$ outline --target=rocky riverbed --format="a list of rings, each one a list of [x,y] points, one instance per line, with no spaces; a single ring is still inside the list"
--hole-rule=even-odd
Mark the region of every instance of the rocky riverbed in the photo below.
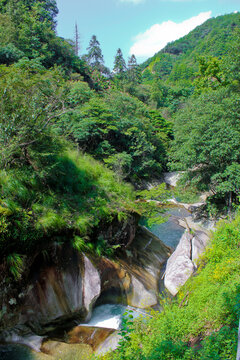
[[[9,344],[13,343],[25,345],[39,353],[36,358],[53,359],[69,351],[80,351],[88,355],[93,351],[103,352],[117,346],[118,337],[116,330],[120,327],[122,314],[129,306],[136,310],[136,316],[139,309],[144,309],[158,305],[159,284],[164,278],[164,286],[174,297],[178,290],[194,272],[197,267],[197,259],[204,250],[209,240],[210,231],[214,228],[214,222],[196,221],[193,214],[204,203],[204,199],[198,204],[183,204],[171,199],[168,204],[172,205],[168,211],[169,220],[161,225],[155,225],[149,230],[141,226],[136,227],[136,222],[131,220],[129,224],[122,225],[122,236],[115,223],[107,233],[111,242],[111,234],[118,234],[118,241],[123,238],[126,245],[118,254],[114,260],[104,257],[94,257],[90,254],[80,254],[70,246],[66,245],[55,250],[51,257],[47,258],[41,255],[37,256],[32,263],[28,278],[28,284],[22,293],[9,300],[8,311],[12,309],[14,320],[6,323],[5,330],[1,332],[0,341]],[[14,348],[10,345],[0,347],[0,354],[4,360],[14,360]],[[176,180],[177,173],[168,178]],[[26,356],[18,359],[28,359]]]

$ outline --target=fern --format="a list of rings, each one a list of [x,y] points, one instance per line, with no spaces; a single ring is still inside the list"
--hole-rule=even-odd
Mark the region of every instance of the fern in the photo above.
[[[14,253],[9,255],[8,254],[6,261],[10,272],[13,276],[15,280],[19,280],[24,270],[24,263],[23,258],[21,255]]]
[[[86,245],[85,241],[82,237],[78,236],[75,236],[73,240],[73,247],[80,252],[85,251],[86,249]]]

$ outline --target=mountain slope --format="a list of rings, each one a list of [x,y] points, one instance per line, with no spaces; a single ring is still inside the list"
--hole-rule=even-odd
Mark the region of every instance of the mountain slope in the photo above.
[[[214,56],[222,59],[227,55],[238,35],[236,29],[240,27],[240,13],[234,13],[225,15],[210,19],[196,28],[187,35],[182,38],[170,43],[163,49],[150,58],[140,66],[146,81],[151,79],[149,72],[162,79],[167,79],[174,84],[176,81],[187,80],[191,79],[198,68],[197,58],[200,56]]]

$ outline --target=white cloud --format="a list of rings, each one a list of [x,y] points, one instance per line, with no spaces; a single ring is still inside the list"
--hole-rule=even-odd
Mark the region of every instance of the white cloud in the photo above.
[[[161,2],[192,2],[195,0],[158,0]]]
[[[146,1],[144,0],[120,0],[120,2],[126,2],[136,4]]]
[[[129,53],[139,57],[149,57],[153,55],[160,50],[166,46],[166,44],[170,42],[180,38],[187,34],[197,26],[201,24],[211,17],[211,11],[203,12],[198,15],[184,21],[180,23],[176,23],[170,20],[164,22],[160,24],[156,24],[152,26],[143,33],[139,34],[133,39],[135,42],[131,48]]]

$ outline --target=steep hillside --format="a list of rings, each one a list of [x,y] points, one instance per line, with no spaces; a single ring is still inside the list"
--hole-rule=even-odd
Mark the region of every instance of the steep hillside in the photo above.
[[[135,202],[136,195],[131,186],[123,183],[123,178],[139,181],[156,173],[163,171],[166,166],[166,150],[171,134],[171,127],[159,114],[131,96],[110,88],[106,90],[108,82],[99,72],[94,79],[94,70],[74,54],[74,47],[56,35],[55,29],[56,2],[30,1],[20,0],[16,10],[14,0],[0,2],[0,113],[0,234],[1,274],[19,280],[29,264],[26,259],[39,251],[48,251],[49,246],[69,242],[80,251],[87,246],[98,253],[107,251],[108,246],[102,238],[100,246],[89,242],[88,235],[101,223],[110,222],[114,219],[125,220],[130,213],[143,211],[137,209]]]
[[[152,80],[154,75],[161,79],[164,79],[171,83],[178,83],[184,80],[190,80],[198,69],[198,62],[197,60],[199,56],[213,56],[223,59],[228,53],[237,37],[236,29],[240,27],[240,13],[234,13],[210,19],[192,31],[187,35],[180,39],[168,44],[165,48],[160,51],[141,65],[142,70],[144,70],[143,75],[145,81]]]

